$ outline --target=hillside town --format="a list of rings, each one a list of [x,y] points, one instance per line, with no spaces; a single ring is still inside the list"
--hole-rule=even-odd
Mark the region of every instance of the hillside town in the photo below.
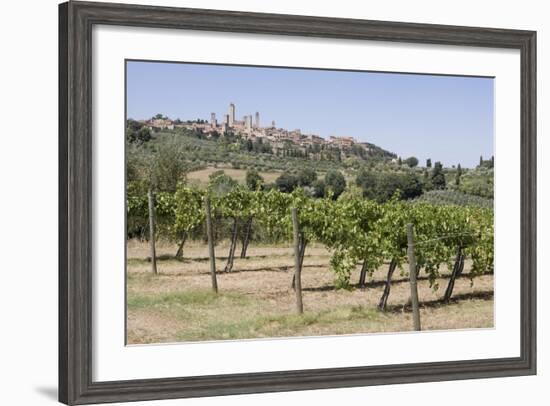
[[[219,122],[214,111],[210,115],[210,121],[202,120],[187,121],[173,120],[166,117],[157,117],[144,121],[144,125],[155,131],[169,129],[183,128],[200,132],[208,137],[217,136],[223,136],[229,133],[240,136],[245,139],[254,141],[258,140],[267,141],[275,149],[284,148],[285,143],[293,143],[302,148],[314,147],[328,147],[337,148],[342,150],[349,149],[355,146],[359,146],[369,151],[371,146],[367,143],[359,142],[353,137],[347,136],[331,136],[327,139],[315,134],[303,134],[300,129],[289,130],[277,127],[275,121],[271,121],[270,125],[262,127],[259,112],[243,116],[241,121],[236,119],[236,107],[234,103],[229,103],[228,114],[224,114],[223,119]]]

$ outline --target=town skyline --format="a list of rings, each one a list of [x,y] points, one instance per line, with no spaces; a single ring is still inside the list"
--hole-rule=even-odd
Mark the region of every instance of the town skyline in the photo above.
[[[188,130],[197,131],[209,138],[223,136],[230,133],[247,140],[256,141],[260,139],[281,151],[286,148],[285,143],[290,142],[307,155],[308,148],[324,146],[337,148],[343,151],[349,149],[355,145],[360,146],[368,152],[371,146],[364,142],[360,142],[352,136],[330,136],[326,138],[314,133],[303,133],[300,128],[288,129],[277,127],[274,119],[269,125],[261,126],[260,111],[242,116],[242,120],[237,120],[237,106],[233,103],[229,103],[227,111],[220,122],[215,112],[210,112],[210,121],[199,117],[191,120],[182,120],[178,118],[173,119],[159,113],[149,119],[139,121],[152,130],[172,130],[176,128],[184,128]]]
[[[147,62],[128,62],[127,77],[127,118],[148,119],[160,112],[172,119],[212,121],[211,113],[215,113],[215,120],[222,125],[229,113],[228,106],[232,102],[236,108],[234,120],[246,126],[246,121],[268,129],[274,120],[277,128],[289,131],[300,129],[301,134],[312,134],[330,141],[330,136],[354,138],[357,143],[371,143],[404,158],[415,155],[421,162],[429,158],[438,160],[449,166],[460,163],[464,167],[475,167],[480,155],[493,156],[493,82],[491,78],[459,77],[361,72],[304,70],[298,69],[266,68]],[[324,97],[318,97],[321,83],[325,88]],[[362,92],[367,84],[369,92]],[[334,102],[340,96],[343,101]]]

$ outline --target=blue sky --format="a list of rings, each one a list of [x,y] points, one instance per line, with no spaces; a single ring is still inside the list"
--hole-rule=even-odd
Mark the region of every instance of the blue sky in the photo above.
[[[229,103],[236,103],[236,119],[259,111],[262,126],[275,120],[278,127],[293,129],[299,128],[305,133],[315,133],[324,137],[332,135],[352,136],[359,140],[373,143],[403,157],[416,156],[424,166],[426,158],[442,162],[446,166],[460,163],[464,167],[474,167],[479,161],[479,156],[489,157],[493,155],[494,79],[488,78],[297,69],[248,67],[216,65],[129,61],[127,65],[127,113],[129,118],[144,119],[159,113],[184,120],[197,118],[208,119],[213,111],[220,121],[227,112]]]

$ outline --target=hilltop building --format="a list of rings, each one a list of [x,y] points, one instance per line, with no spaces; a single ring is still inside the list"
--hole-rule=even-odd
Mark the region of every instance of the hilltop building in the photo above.
[[[228,133],[238,135],[243,138],[253,140],[260,139],[271,144],[275,150],[282,150],[291,145],[305,153],[317,153],[324,148],[337,148],[344,152],[355,145],[361,146],[368,151],[369,147],[367,143],[359,143],[354,137],[346,136],[330,136],[328,140],[316,134],[303,134],[300,129],[289,130],[276,127],[275,119],[271,121],[271,127],[261,127],[260,112],[243,116],[241,121],[235,120],[236,108],[235,103],[230,103],[228,107],[228,114],[224,114],[222,122],[218,123],[215,112],[210,112],[210,121],[198,120],[183,122],[177,120],[177,124],[168,119],[152,119],[145,122],[146,125],[155,130],[173,129],[176,127],[199,131],[208,136],[215,134],[222,136]]]
[[[229,115],[228,113],[229,119],[228,124],[230,128],[231,127],[234,125],[235,119],[235,105],[232,103],[230,103],[229,108]]]
[[[357,142],[353,137],[339,136],[330,136],[328,142],[333,145],[335,146],[342,147],[351,147],[352,145],[357,143]]]
[[[152,119],[148,120],[144,123],[149,129],[157,131],[158,130],[162,130],[166,129],[173,130],[174,128],[174,124],[171,120],[164,118],[160,119]]]

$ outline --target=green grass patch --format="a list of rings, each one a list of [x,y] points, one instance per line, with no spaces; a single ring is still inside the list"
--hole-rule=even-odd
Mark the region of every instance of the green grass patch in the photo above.
[[[307,312],[301,315],[295,314],[286,314],[254,317],[242,320],[211,322],[207,324],[197,326],[197,328],[178,332],[177,341],[218,340],[275,337],[307,335],[309,329],[317,330],[332,329],[339,332],[338,327],[355,323],[379,322],[384,317],[375,309],[368,309],[361,306],[339,308],[316,312]]]
[[[183,307],[202,306],[244,305],[249,301],[245,296],[232,293],[217,294],[210,290],[190,290],[186,291],[178,292],[154,295],[129,295],[127,302],[128,308],[133,310],[140,309],[175,309]]]

